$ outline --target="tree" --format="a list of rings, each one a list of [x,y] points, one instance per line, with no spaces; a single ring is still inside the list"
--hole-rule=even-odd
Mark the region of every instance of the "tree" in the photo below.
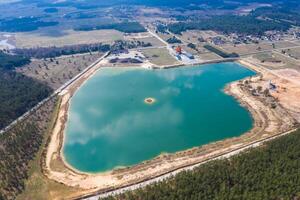
[[[268,88],[266,88],[263,93],[265,94],[263,95],[267,97],[270,96],[270,93]]]
[[[262,90],[262,86],[257,86],[257,90],[260,94]]]
[[[196,45],[192,43],[190,43],[186,46],[192,49],[196,50]]]

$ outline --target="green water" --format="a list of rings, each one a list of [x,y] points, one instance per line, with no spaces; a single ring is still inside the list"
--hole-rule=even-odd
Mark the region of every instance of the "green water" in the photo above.
[[[223,93],[223,89],[227,83],[255,74],[253,72],[235,63],[221,63],[189,67],[160,70],[129,69],[119,68],[115,69],[109,68],[101,69],[80,88],[72,98],[66,130],[66,138],[63,151],[67,162],[80,171],[91,172],[100,172],[110,170],[119,166],[129,166],[154,157],[164,152],[174,152],[205,144],[222,139],[240,135],[252,128],[252,119],[248,111],[244,108],[232,97]],[[151,105],[144,103],[144,99],[148,97],[156,98],[156,102]]]

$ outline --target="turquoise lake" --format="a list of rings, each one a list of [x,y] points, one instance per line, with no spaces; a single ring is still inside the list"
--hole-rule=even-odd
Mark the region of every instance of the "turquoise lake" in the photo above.
[[[164,152],[170,153],[191,148],[212,142],[240,135],[252,128],[253,122],[250,113],[231,96],[225,94],[223,90],[226,84],[255,74],[254,72],[236,63],[219,63],[188,67],[158,70],[149,70],[134,68],[102,68],[81,87],[74,95],[71,100],[63,150],[66,161],[74,168],[85,172],[104,172],[120,166],[129,166],[155,157]],[[148,97],[156,99],[155,103],[150,105],[143,101]]]

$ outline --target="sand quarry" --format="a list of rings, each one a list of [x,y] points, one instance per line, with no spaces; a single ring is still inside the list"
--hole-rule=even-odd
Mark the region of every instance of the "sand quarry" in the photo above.
[[[68,111],[70,99],[76,90],[91,76],[95,73],[97,69],[106,64],[105,60],[92,68],[60,94],[61,98],[60,109],[58,113],[56,123],[42,163],[43,174],[48,178],[71,187],[78,187],[78,193],[74,193],[70,196],[64,197],[64,199],[71,199],[105,192],[132,185],[136,188],[145,181],[155,178],[158,180],[164,175],[186,169],[191,167],[225,155],[230,155],[234,152],[243,149],[247,147],[256,146],[263,141],[282,134],[294,129],[300,121],[300,72],[288,69],[271,71],[264,68],[258,65],[250,59],[244,59],[239,61],[243,65],[259,73],[255,76],[229,84],[225,89],[226,93],[232,95],[244,106],[251,112],[254,120],[254,127],[248,132],[238,137],[212,143],[172,154],[163,154],[157,157],[134,166],[118,169],[103,173],[92,174],[84,173],[75,170],[65,162],[61,151],[64,139],[64,130],[68,115]],[[271,91],[269,96],[267,97],[262,94],[257,95],[253,95],[253,88],[262,87],[262,91],[268,87],[270,81],[278,86],[276,91]]]

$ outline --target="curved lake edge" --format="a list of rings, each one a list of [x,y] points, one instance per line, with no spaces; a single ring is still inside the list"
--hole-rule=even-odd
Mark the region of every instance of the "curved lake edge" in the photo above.
[[[184,70],[184,68],[201,67],[209,66],[213,64],[220,64],[220,62],[214,63],[208,63],[197,65],[179,65],[169,66],[162,68],[145,69],[138,66],[120,67],[116,66],[112,67],[111,66],[107,67],[105,66],[98,69],[94,72],[87,78],[73,91],[72,91],[71,95],[68,100],[68,104],[65,116],[66,118],[65,125],[62,136],[63,134],[62,144],[60,148],[60,157],[66,167],[70,169],[70,170],[79,174],[92,175],[105,174],[116,171],[131,168],[140,164],[147,163],[151,161],[151,160],[155,160],[161,157],[172,155],[183,154],[181,153],[187,152],[195,148],[200,148],[203,146],[215,143],[216,142],[226,140],[226,139],[238,137],[246,133],[251,131],[254,127],[255,121],[255,112],[252,112],[251,108],[239,100],[239,97],[233,93],[230,92],[229,88],[232,83],[243,80],[249,78],[249,76],[243,78],[238,80],[229,82],[224,85],[221,89],[224,94],[228,95],[233,97],[237,104],[245,109],[248,113],[251,119],[251,127],[248,131],[242,132],[236,136],[231,136],[221,139],[214,140],[204,144],[192,146],[184,149],[173,152],[168,152],[162,151],[157,155],[148,159],[145,159],[135,164],[123,166],[116,165],[112,169],[101,171],[100,170],[95,172],[89,171],[80,170],[76,168],[71,164],[67,160],[65,156],[64,149],[65,145],[66,137],[67,122],[70,114],[70,109],[72,105],[72,98],[76,93],[81,88],[97,73],[102,69],[123,70],[127,71],[132,70],[137,70],[146,71],[150,70],[154,71],[159,70],[157,71],[163,70],[167,71],[176,68],[180,68]],[[247,67],[237,62],[227,61],[222,63],[233,63],[237,65],[242,68],[246,68],[251,71],[256,72],[252,69]],[[251,76],[257,76],[255,74]]]
[[[76,170],[66,162],[65,163],[62,151],[64,136],[65,123],[67,119],[67,113],[64,115],[58,115],[58,127],[61,130],[56,130],[57,134],[51,137],[56,137],[56,145],[52,146],[52,151],[47,150],[46,163],[44,167],[45,171],[45,175],[52,179],[70,186],[76,186],[80,185],[81,188],[89,189],[93,188],[102,189],[109,188],[108,185],[118,185],[119,188],[130,183],[139,181],[142,179],[149,179],[149,177],[138,178],[134,177],[124,182],[120,181],[120,183],[116,184],[115,180],[111,181],[112,177],[125,172],[123,171],[138,170],[141,165],[147,165],[151,162],[159,160],[169,156],[176,158],[176,156],[182,157],[182,154],[191,154],[193,150],[205,148],[209,146],[217,146],[221,145],[223,152],[225,151],[221,144],[231,141],[232,142],[250,134],[247,132],[238,137],[226,139],[221,141],[213,142],[203,146],[185,150],[169,155],[164,154],[149,160],[133,166],[106,172],[94,173],[87,173]],[[235,97],[241,105],[247,108],[254,120],[254,127],[249,132],[253,133],[257,132],[260,133],[268,126],[256,127],[260,123],[264,124],[268,121],[259,118],[261,117],[250,103],[241,98],[240,94],[235,93],[232,89],[232,87],[236,87],[238,81],[227,84],[225,92]],[[99,69],[94,69],[94,70],[74,87],[68,89],[67,94],[63,94],[61,106],[61,110],[68,111],[69,105],[69,100],[79,87],[91,76]],[[67,169],[62,170],[65,175],[58,176],[52,168],[50,164],[55,153],[57,159],[62,161],[62,165]],[[148,176],[152,177],[159,176],[165,173],[167,173],[183,167],[194,165],[200,162],[201,161],[188,162],[186,161],[180,165],[162,170],[165,172],[158,172],[156,175],[152,173]],[[236,149],[242,141],[240,141],[232,148]],[[108,183],[104,183],[100,181],[95,181],[97,179],[104,179],[104,182],[108,181]],[[254,69],[249,66],[247,66],[243,63],[240,64],[244,67],[248,67],[252,70]],[[89,178],[95,180],[90,184],[88,184]],[[206,157],[211,156],[211,152],[206,152]],[[256,130],[258,127],[260,131]]]

